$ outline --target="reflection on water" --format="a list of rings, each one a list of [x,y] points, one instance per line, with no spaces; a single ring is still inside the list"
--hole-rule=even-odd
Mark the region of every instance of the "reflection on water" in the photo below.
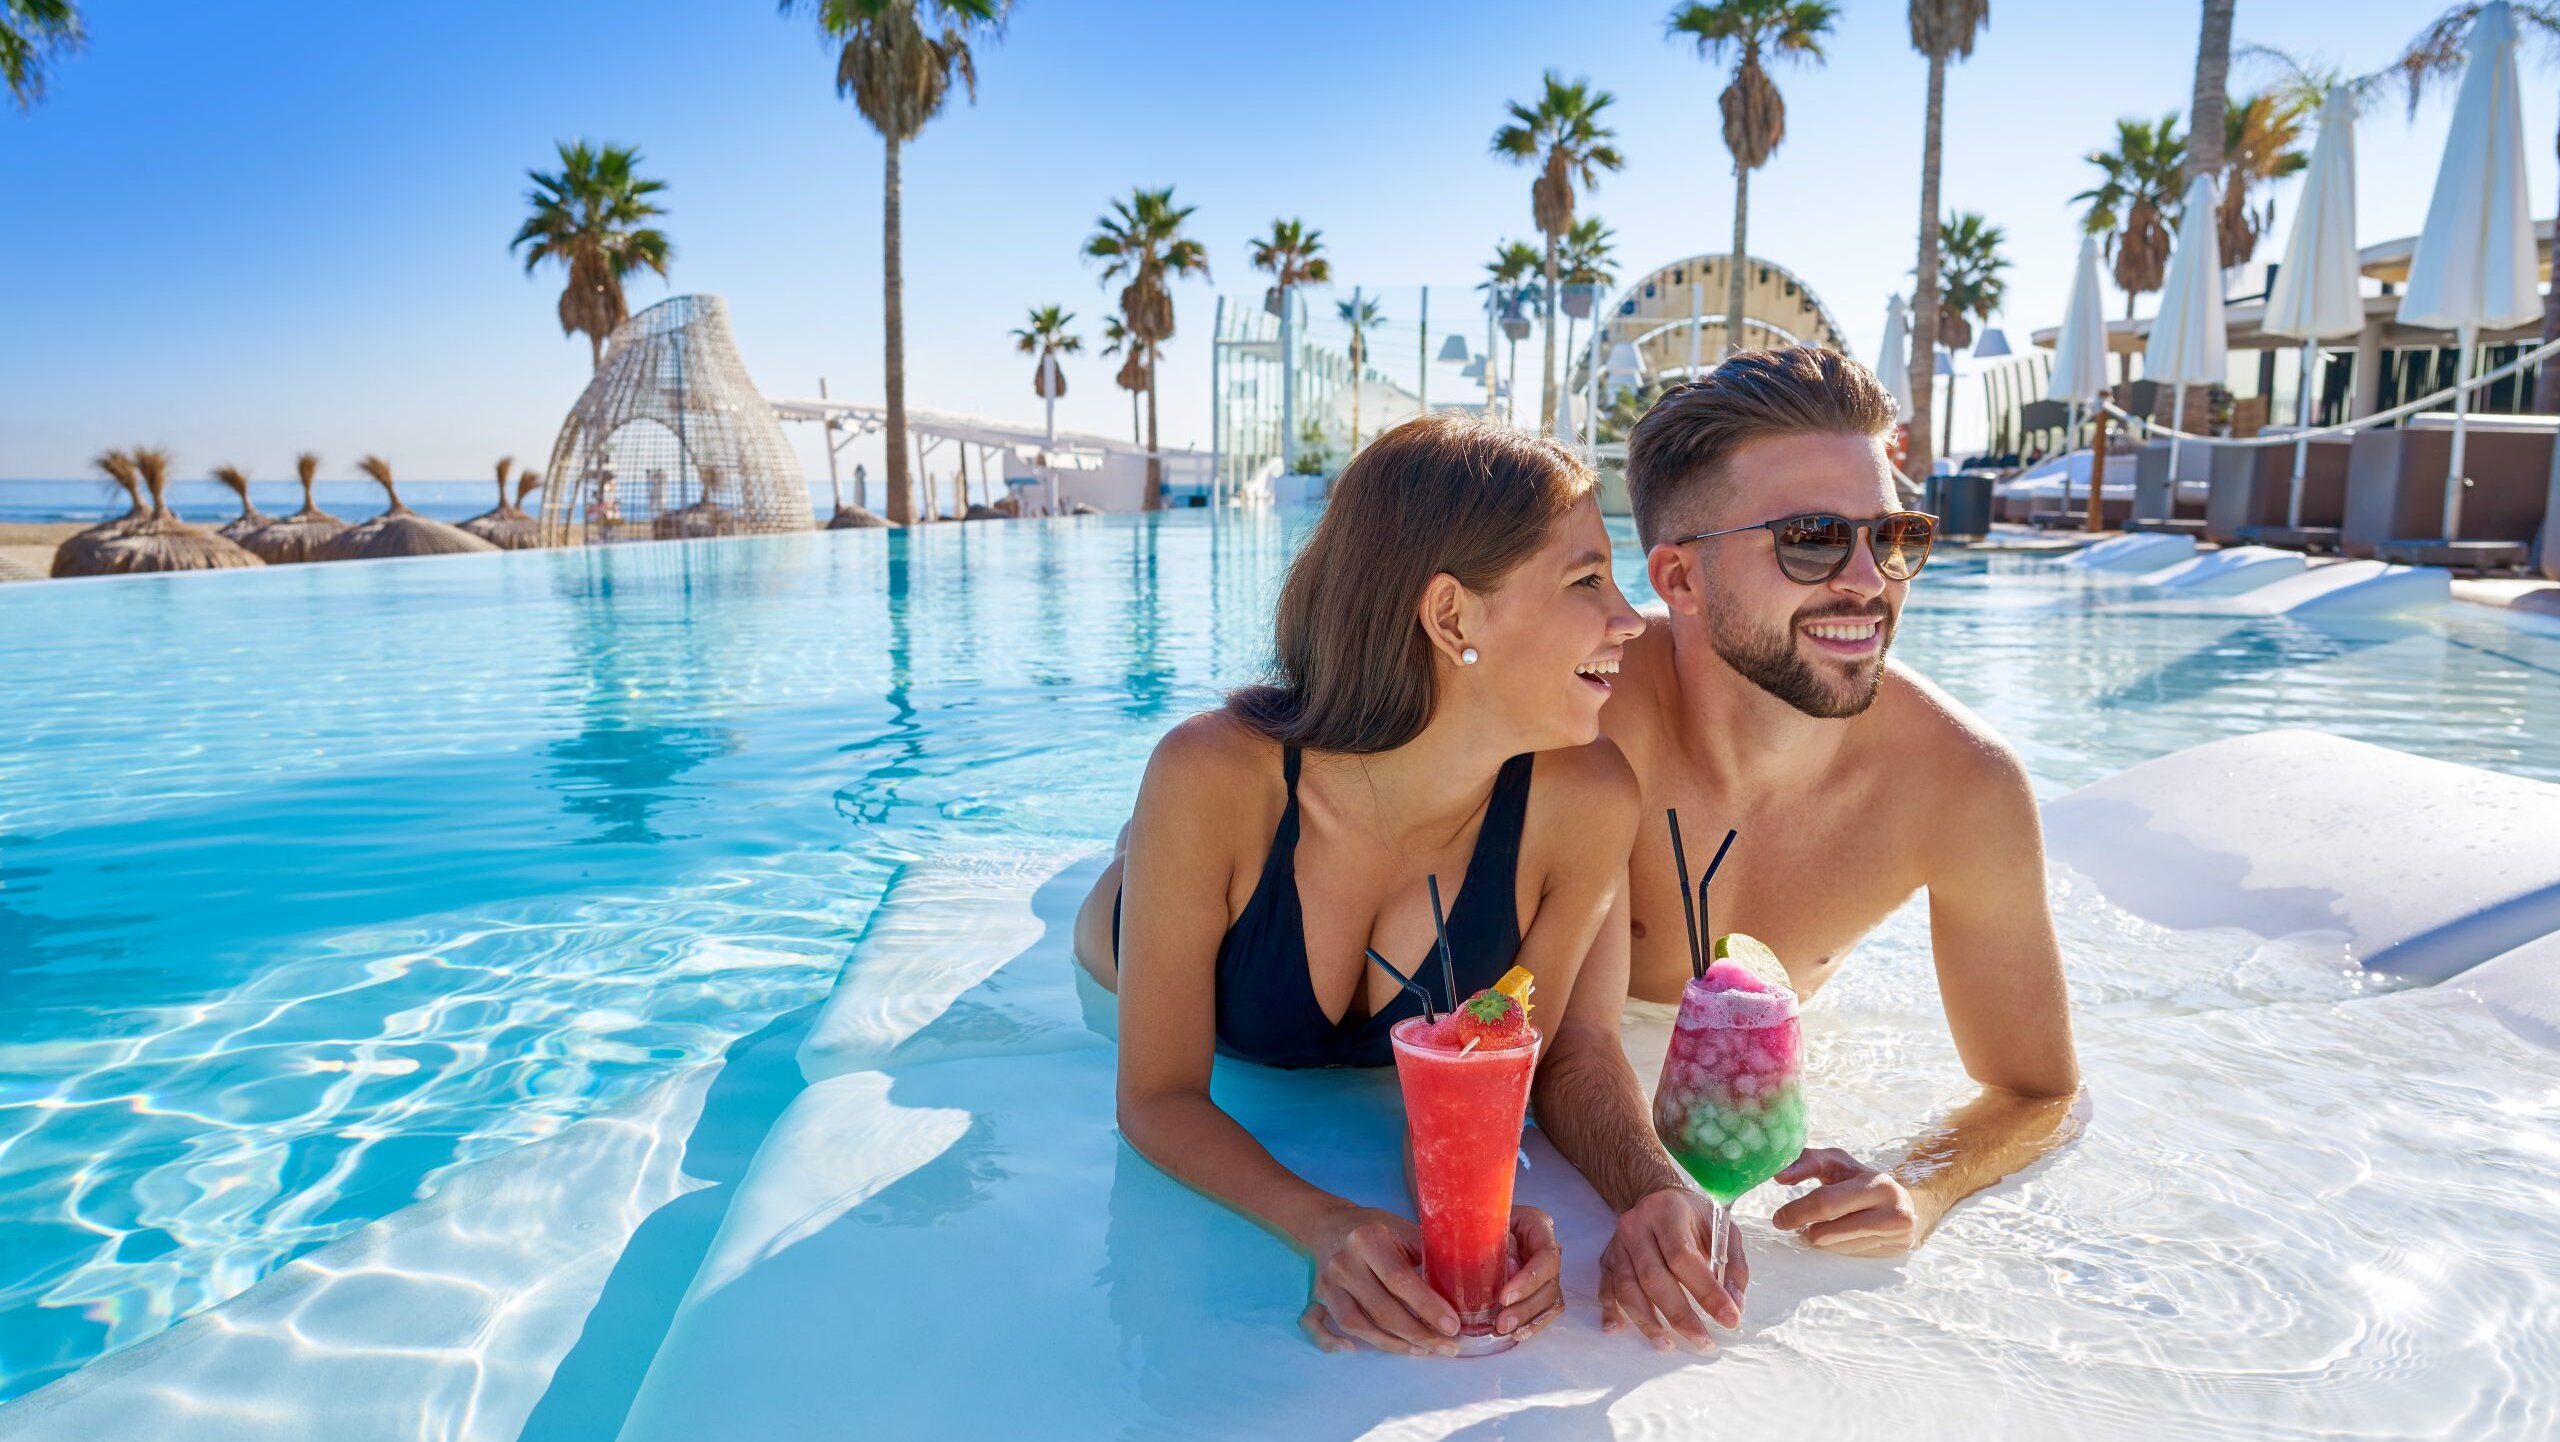
[[[0,589],[0,673],[11,678],[0,746],[0,1252],[0,1399],[161,1329],[485,1161],[624,1102],[825,994],[891,876],[912,857],[1046,855],[1108,844],[1161,727],[1261,672],[1276,589],[1306,516],[1171,514],[783,537]],[[2276,724],[2303,725],[2478,765],[2560,780],[2560,645],[2459,611],[2356,630],[2101,607],[2086,586],[1959,557],[1937,563],[1915,589],[1897,651],[2008,732],[2046,795],[2184,745]],[[2148,1256],[2141,1238],[2076,1236],[2057,1250],[2086,1278],[2119,1272]],[[2112,1294],[2196,1316],[2228,1304],[2267,1327],[2284,1319],[2241,1302],[2128,1283]],[[2131,965],[2076,977],[2085,1007],[2135,1006],[2151,974]],[[2430,1126],[2477,1127],[2481,1077],[2448,1077]],[[2254,1025],[2175,1041],[2200,1056],[2281,1044]],[[2178,970],[2178,1008],[2213,1010],[2234,982]],[[2398,1168],[2428,1165],[2406,1138],[2363,1136],[2354,1145]],[[2189,1159],[2152,1151],[2118,1160],[2170,1176]],[[1640,597],[1642,561],[1621,531],[1621,579]],[[1113,1256],[1148,1286],[1135,1238],[1112,1237]],[[1834,1064],[1858,1075],[1868,1043],[1842,1037]],[[2401,1273],[2384,1257],[2359,1274],[2381,1289]],[[2144,1223],[2172,1236],[2188,1221],[2172,1208]],[[963,1009],[994,1046],[1002,1018]],[[2209,1087],[2162,1098],[2170,1118]],[[2342,1021],[2321,1045],[2350,1054]]]

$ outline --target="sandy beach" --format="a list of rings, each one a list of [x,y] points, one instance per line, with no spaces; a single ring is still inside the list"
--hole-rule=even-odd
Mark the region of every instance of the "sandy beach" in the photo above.
[[[38,523],[0,523],[0,581],[43,579],[49,576],[54,552],[60,542],[86,528],[86,522],[42,522]]]

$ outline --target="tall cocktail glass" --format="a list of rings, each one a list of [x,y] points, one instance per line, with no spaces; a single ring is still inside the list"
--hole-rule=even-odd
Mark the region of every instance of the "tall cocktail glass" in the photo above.
[[[1654,1125],[1661,1143],[1715,1205],[1710,1267],[1720,1281],[1726,1268],[1726,1208],[1775,1174],[1801,1154],[1806,1138],[1797,998],[1790,989],[1757,976],[1738,961],[1720,960],[1686,985],[1654,1101]]]
[[[1533,1029],[1525,1043],[1501,1047],[1441,1045],[1425,1037],[1426,1022],[1416,1017],[1396,1024],[1390,1031],[1407,1117],[1426,1278],[1460,1315],[1460,1356],[1488,1355],[1515,1346],[1514,1339],[1493,1333],[1502,1288],[1517,1266],[1510,1250],[1510,1222],[1516,1166],[1539,1041]]]

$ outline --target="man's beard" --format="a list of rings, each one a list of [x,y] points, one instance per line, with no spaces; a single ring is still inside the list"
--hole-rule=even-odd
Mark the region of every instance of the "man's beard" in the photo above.
[[[1855,717],[1869,708],[1878,694],[1895,626],[1895,614],[1880,600],[1872,604],[1798,613],[1775,632],[1755,630],[1715,592],[1709,593],[1707,636],[1716,653],[1736,672],[1778,700],[1811,717],[1826,719]],[[1877,650],[1864,675],[1837,676],[1799,653],[1796,628],[1809,622],[1870,620],[1879,622]]]

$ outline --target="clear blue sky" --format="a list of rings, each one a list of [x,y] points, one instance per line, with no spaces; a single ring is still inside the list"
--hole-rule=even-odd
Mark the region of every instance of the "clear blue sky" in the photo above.
[[[224,459],[279,478],[298,448],[322,450],[332,476],[376,450],[413,478],[478,477],[499,452],[539,459],[586,377],[586,343],[557,333],[555,273],[526,278],[505,247],[523,213],[524,176],[564,136],[638,145],[668,190],[676,288],[727,295],[749,367],[766,394],[878,395],[880,142],[831,90],[832,63],[809,25],[760,0],[450,0],[430,5],[235,7],[91,0],[91,40],[31,116],[0,110],[0,271],[12,284],[0,331],[0,477],[70,477],[103,445],[165,442],[190,476]],[[1502,108],[1552,66],[1610,88],[1628,165],[1587,203],[1617,229],[1626,271],[1729,244],[1732,189],[1714,118],[1719,76],[1661,34],[1667,0],[1449,4],[1319,0],[1283,7],[1130,0],[1022,0],[1006,36],[981,55],[979,104],[955,104],[908,153],[906,202],[912,402],[1037,422],[1038,404],[1006,334],[1031,303],[1065,302],[1092,333],[1109,302],[1077,250],[1107,198],[1137,183],[1175,185],[1229,295],[1259,294],[1245,241],[1280,214],[1323,228],[1341,284],[1386,288],[1394,317],[1424,282],[1447,317],[1498,237],[1528,235],[1528,174],[1485,153]],[[2117,116],[2182,108],[2190,88],[2195,6],[2003,1],[1975,58],[1950,77],[1946,201],[2007,227],[2016,264],[2007,324],[2014,337],[2058,318],[2077,235],[2070,197]],[[1781,71],[1790,138],[1754,184],[1752,248],[1807,277],[1871,359],[1887,293],[1909,287],[1924,76],[1896,0],[1850,0],[1827,68]],[[2435,13],[2433,1],[2239,0],[2237,35],[2373,69]],[[2410,121],[2395,99],[2361,125],[2361,237],[2408,235],[2421,221],[2450,105],[2439,100]],[[1184,286],[1165,385],[1167,443],[1207,442],[1210,286]],[[2553,209],[2554,66],[2529,49],[2525,109],[2536,215]],[[1062,425],[1123,431],[1127,399],[1091,357],[1072,367]],[[634,309],[672,292],[652,278],[634,288]]]

